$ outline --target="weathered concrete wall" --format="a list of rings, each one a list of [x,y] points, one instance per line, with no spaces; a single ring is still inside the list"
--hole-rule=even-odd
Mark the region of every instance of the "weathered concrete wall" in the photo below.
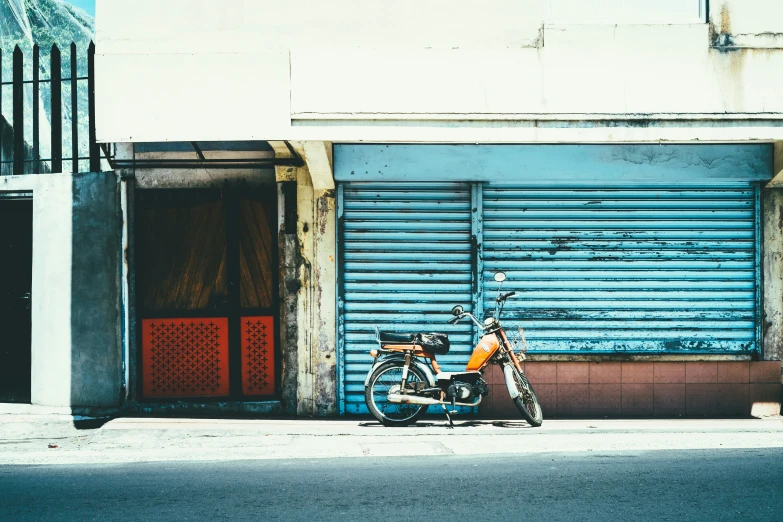
[[[708,24],[704,0],[676,0],[635,5],[619,0],[601,1],[601,9],[577,0],[490,0],[477,9],[474,2],[433,0],[396,2],[341,0],[325,3],[300,0],[272,5],[234,0],[207,0],[193,8],[180,1],[128,0],[98,1],[97,66],[101,82],[98,100],[98,138],[103,141],[216,140],[266,140],[419,142],[606,142],[676,140],[715,141],[780,138],[783,100],[778,94],[783,67],[781,3],[774,0],[722,0],[711,4]],[[215,77],[243,79],[216,86],[202,78],[205,69]],[[222,115],[203,126],[204,111]]]
[[[300,253],[298,267],[299,289],[297,293],[298,365],[297,413],[301,415],[323,416],[335,413],[336,403],[336,358],[334,285],[334,232],[329,230],[330,218],[334,225],[334,191],[329,192],[321,189],[313,189],[308,168],[300,168],[297,182],[297,193],[299,218],[297,235]]]
[[[281,405],[288,414],[297,414],[298,405],[299,334],[298,317],[298,293],[301,286],[298,273],[299,257],[299,246],[296,234],[287,234],[283,231],[279,236],[279,249],[281,261],[280,268],[280,296],[281,304],[280,327],[281,357]]]
[[[313,189],[308,170],[300,167],[297,171],[297,239],[299,254],[297,265],[298,288],[297,293],[297,365],[298,369],[297,394],[297,413],[301,415],[316,415],[314,385],[316,378],[313,356],[313,340],[315,333],[313,329],[314,300],[313,273],[313,261],[314,253],[313,230],[314,223]]]
[[[121,367],[119,325],[119,277],[118,258],[119,208],[117,200],[117,184],[113,173],[72,176],[67,174],[0,177],[0,191],[30,191],[33,198],[33,266],[31,300],[32,329],[31,392],[33,404],[64,407],[77,406],[115,407],[120,405]]]
[[[122,374],[120,289],[121,257],[121,234],[119,185],[114,172],[75,174],[72,179],[72,218],[71,321],[71,406],[115,407],[120,405]]]
[[[767,360],[783,360],[783,185],[779,181],[780,174],[783,170],[783,143],[776,143],[774,171],[778,175],[762,193],[763,225],[763,241],[764,319],[764,331],[763,358]]]
[[[314,288],[313,293],[314,302],[312,352],[315,380],[313,389],[315,414],[320,416],[334,414],[336,410],[337,391],[337,381],[336,326],[337,322],[336,309],[336,201],[334,189],[314,189],[314,201],[313,239],[314,247],[312,280]]]
[[[712,44],[723,49],[740,48],[756,48],[783,49],[783,4],[778,0],[710,0],[710,23]]]
[[[281,299],[284,304],[281,317],[281,335],[283,358],[283,383],[282,402],[285,410],[299,415],[326,416],[335,414],[337,406],[336,307],[336,204],[331,160],[331,143],[297,143],[296,147],[308,164],[300,168],[278,168],[277,176],[280,183],[295,183],[296,192],[285,193],[285,197],[296,197],[296,234],[286,234],[282,226],[280,243],[283,262],[281,268]]]

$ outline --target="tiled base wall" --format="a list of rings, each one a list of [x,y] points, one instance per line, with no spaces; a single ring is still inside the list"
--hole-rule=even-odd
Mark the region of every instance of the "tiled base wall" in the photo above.
[[[545,418],[612,418],[766,416],[781,414],[781,361],[763,361],[759,362],[525,362],[524,369],[538,396]],[[509,396],[500,369],[493,365],[484,375],[490,386],[490,393],[480,405],[479,415],[497,418],[518,418],[519,414]]]

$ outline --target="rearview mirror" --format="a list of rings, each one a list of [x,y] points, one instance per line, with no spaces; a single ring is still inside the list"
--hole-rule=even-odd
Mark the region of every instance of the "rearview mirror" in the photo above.
[[[503,272],[497,272],[494,276],[494,280],[497,282],[501,282],[505,281],[506,277],[506,274]]]
[[[453,307],[451,313],[455,316],[460,316],[464,311],[463,307],[459,305],[457,305]]]

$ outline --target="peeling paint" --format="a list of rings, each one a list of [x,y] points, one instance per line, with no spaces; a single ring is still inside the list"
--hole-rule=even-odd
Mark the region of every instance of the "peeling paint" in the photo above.
[[[783,359],[783,276],[783,215],[783,190],[775,189],[763,190],[763,206],[765,213],[763,224],[763,237],[764,241],[763,256],[763,276],[764,286],[763,290],[764,304],[763,349],[762,355],[764,360],[778,360]]]

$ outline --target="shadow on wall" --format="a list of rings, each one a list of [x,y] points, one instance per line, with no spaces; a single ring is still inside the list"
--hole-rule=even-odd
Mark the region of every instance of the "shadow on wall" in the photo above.
[[[117,408],[121,406],[123,364],[121,346],[121,216],[119,184],[114,172],[73,174],[72,183],[72,225],[71,314],[71,407],[104,408]],[[91,419],[84,422],[83,426],[91,426],[101,421]]]

